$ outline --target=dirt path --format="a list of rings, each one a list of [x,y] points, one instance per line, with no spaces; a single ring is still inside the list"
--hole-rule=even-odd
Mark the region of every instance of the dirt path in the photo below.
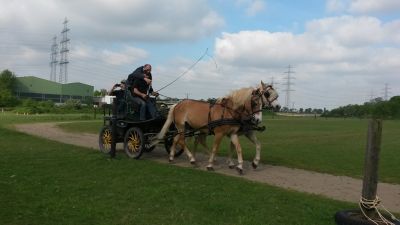
[[[241,178],[268,184],[293,190],[325,196],[334,199],[357,203],[360,196],[362,185],[362,181],[357,179],[343,176],[336,176],[298,169],[287,168],[280,166],[274,166],[262,164],[255,171],[251,167],[250,162],[245,162],[244,167],[245,171],[245,175],[241,176],[237,174],[236,170],[232,170],[227,167],[226,158],[222,157],[218,157],[215,166],[215,172],[231,176],[241,177]],[[83,133],[78,134],[68,133],[62,130],[54,123],[38,123],[34,124],[23,124],[15,125],[15,128],[19,131],[61,142],[90,148],[98,150],[98,136],[93,134]],[[378,188],[378,195],[382,200],[382,202],[386,208],[393,212],[400,213],[400,185],[389,184],[385,183],[379,183]],[[154,160],[161,163],[168,163],[166,151],[162,148],[157,148],[152,152],[143,154],[142,158]],[[198,169],[205,170],[207,160],[205,156],[197,153],[196,158],[198,162]],[[184,156],[175,159],[174,165],[185,167],[192,167]],[[118,150],[123,146],[117,145]]]

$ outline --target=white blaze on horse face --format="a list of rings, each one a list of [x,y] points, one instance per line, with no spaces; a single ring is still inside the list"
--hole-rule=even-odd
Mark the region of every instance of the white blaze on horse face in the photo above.
[[[277,108],[277,106],[281,105],[277,102],[279,101],[274,100],[276,101],[274,101],[271,103],[271,107],[276,108]]]
[[[259,104],[259,108],[257,113],[254,114],[254,117],[256,121],[256,123],[260,123],[262,120],[262,104]]]
[[[275,107],[276,105],[280,105],[277,102],[278,95],[276,91],[273,89],[269,89],[268,91],[270,95],[269,94],[268,101],[271,107]]]

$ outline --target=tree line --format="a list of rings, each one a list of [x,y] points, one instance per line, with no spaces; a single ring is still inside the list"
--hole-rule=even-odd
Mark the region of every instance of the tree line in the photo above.
[[[336,108],[326,112],[321,116],[332,117],[349,117],[364,118],[368,118],[375,117],[373,118],[394,119],[400,119],[400,96],[395,96],[386,101],[381,98],[376,98],[369,102],[367,102],[362,105],[349,105]]]

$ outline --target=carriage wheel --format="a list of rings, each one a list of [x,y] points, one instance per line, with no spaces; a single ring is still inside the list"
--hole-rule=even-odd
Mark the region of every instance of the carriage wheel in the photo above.
[[[172,145],[173,141],[173,137],[167,137],[166,139],[165,137],[164,145],[166,150],[169,155],[170,153],[170,149]],[[181,146],[176,146],[175,153],[175,157],[179,157],[184,151],[185,150],[180,147]]]
[[[140,128],[134,127],[132,127],[126,132],[124,140],[124,149],[129,158],[139,159],[142,154],[144,150],[144,142],[143,133]]]
[[[100,151],[106,154],[108,154],[111,150],[111,144],[112,138],[111,127],[109,126],[105,126],[100,130],[99,137],[99,147]]]

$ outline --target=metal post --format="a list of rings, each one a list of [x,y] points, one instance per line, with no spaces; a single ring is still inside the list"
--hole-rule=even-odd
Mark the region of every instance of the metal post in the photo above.
[[[113,99],[112,106],[111,127],[111,132],[112,136],[111,145],[110,155],[111,157],[115,157],[116,153],[116,144],[117,138],[116,131],[116,127],[117,117],[116,119],[117,111],[117,105],[115,99]]]
[[[381,148],[382,126],[382,120],[372,119],[369,123],[368,133],[367,146],[365,156],[364,171],[364,175],[362,193],[362,198],[369,200],[373,200],[376,198],[378,179],[378,173],[379,153]],[[363,207],[369,217],[373,212],[373,210],[369,210]]]

